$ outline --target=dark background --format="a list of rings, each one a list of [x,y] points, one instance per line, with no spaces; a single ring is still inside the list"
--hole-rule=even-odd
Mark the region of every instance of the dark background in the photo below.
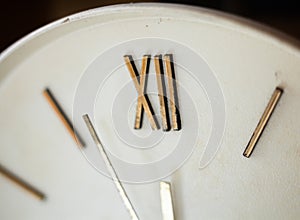
[[[0,52],[6,48],[11,44],[25,35],[38,28],[55,20],[74,13],[84,10],[112,4],[134,2],[147,2],[147,0],[139,1],[113,0],[104,0],[100,1],[94,0],[25,0],[21,1],[9,0],[11,1],[1,0],[0,9],[0,31],[1,29]],[[297,5],[296,1],[287,0],[283,1],[277,0],[195,0],[164,0],[162,1],[150,1],[153,2],[161,2],[176,3],[194,5],[215,9],[231,13],[255,20],[280,30],[300,40],[300,9]]]

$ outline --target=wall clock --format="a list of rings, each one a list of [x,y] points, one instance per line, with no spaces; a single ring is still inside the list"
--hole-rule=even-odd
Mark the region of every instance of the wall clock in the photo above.
[[[0,167],[0,219],[196,219],[296,219],[300,213],[300,177],[298,169],[300,165],[300,119],[298,115],[300,108],[300,50],[292,40],[269,29],[237,17],[209,10],[181,5],[161,4],[128,4],[95,9],[61,19],[30,34],[0,54],[0,124],[1,128]]]

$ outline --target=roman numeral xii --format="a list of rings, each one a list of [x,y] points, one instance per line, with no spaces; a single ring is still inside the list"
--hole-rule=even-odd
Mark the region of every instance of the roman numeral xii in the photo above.
[[[155,69],[158,92],[158,96],[160,105],[160,112],[162,120],[162,129],[165,131],[173,130],[177,131],[181,129],[181,120],[179,108],[178,94],[175,73],[173,58],[173,54],[167,54],[163,56],[161,55],[154,55],[154,61]],[[127,68],[133,81],[138,94],[138,100],[136,108],[136,114],[134,128],[139,130],[142,126],[144,112],[146,112],[148,119],[153,130],[159,129],[160,127],[153,108],[149,98],[146,91],[147,85],[147,76],[148,76],[151,58],[151,55],[144,55],[142,59],[141,69],[140,72],[137,69],[134,61],[132,55],[125,55],[124,58]],[[167,97],[167,90],[169,94],[169,100]]]

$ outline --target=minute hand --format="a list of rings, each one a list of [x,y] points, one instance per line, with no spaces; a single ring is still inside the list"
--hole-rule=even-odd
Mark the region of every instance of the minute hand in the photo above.
[[[116,171],[113,166],[101,142],[88,115],[88,114],[82,116],[94,141],[98,148],[109,172],[112,178],[121,197],[124,203],[124,204],[130,215],[132,220],[139,220],[139,219],[135,210],[123,186],[117,175]]]

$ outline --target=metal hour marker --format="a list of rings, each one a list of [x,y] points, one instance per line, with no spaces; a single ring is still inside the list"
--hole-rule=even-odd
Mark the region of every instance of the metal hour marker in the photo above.
[[[136,112],[135,127],[135,129],[140,129],[142,125],[143,115],[144,107],[143,109],[142,100],[142,95],[144,95],[146,88],[146,83],[145,85],[146,78],[146,74],[148,74],[149,69],[149,65],[151,57],[148,55],[144,55],[142,61],[142,63],[141,72],[139,76],[134,75],[139,78],[140,84],[138,92],[138,100]],[[133,63],[134,70],[135,68],[135,73],[137,73],[137,71],[134,64]]]
[[[81,138],[80,137],[74,129],[73,125],[56,100],[49,88],[46,88],[43,92],[43,94],[46,99],[55,112],[62,122],[66,128],[73,139],[79,147],[84,147],[85,145]]]
[[[177,84],[175,74],[174,64],[173,59],[173,55],[171,54],[165,54],[164,57],[166,68],[166,72],[168,80],[169,91],[170,99],[170,106],[171,110],[172,126],[173,130],[181,130],[181,119],[179,109],[179,105],[177,88]]]
[[[138,93],[138,100],[136,116],[135,125],[135,129],[140,129],[142,124],[142,120],[143,110],[144,109],[150,122],[150,124],[153,130],[155,130],[159,129],[159,126],[149,99],[147,95],[148,94],[144,94],[146,89],[146,74],[148,73],[149,69],[149,65],[151,57],[148,55],[143,56],[141,73],[139,76],[139,74],[133,60],[132,56],[128,55],[124,55],[124,59],[127,67],[131,77],[132,78]]]
[[[169,117],[168,104],[166,88],[165,84],[164,71],[163,66],[162,55],[156,55],[154,58],[155,63],[156,77],[157,81],[158,93],[160,105],[160,109],[162,120],[162,126],[164,131],[169,131],[170,129],[170,122]]]
[[[130,215],[132,220],[137,220],[139,219],[135,210],[123,186],[117,175],[116,171],[113,166],[101,142],[88,115],[87,114],[82,116],[94,141],[98,148],[107,168],[112,178],[121,197],[124,203],[124,204],[128,211]]]
[[[21,187],[34,196],[41,200],[43,200],[47,197],[44,194],[34,187],[17,176],[8,170],[0,164],[0,173],[9,179],[13,182]]]
[[[245,157],[249,158],[251,155],[263,131],[278,102],[283,92],[283,89],[277,87],[273,93],[273,94],[261,118],[249,142],[243,154]]]
[[[174,214],[172,197],[171,188],[171,184],[167,182],[160,182],[160,187],[161,205],[163,217],[163,220],[173,220],[175,219]]]

